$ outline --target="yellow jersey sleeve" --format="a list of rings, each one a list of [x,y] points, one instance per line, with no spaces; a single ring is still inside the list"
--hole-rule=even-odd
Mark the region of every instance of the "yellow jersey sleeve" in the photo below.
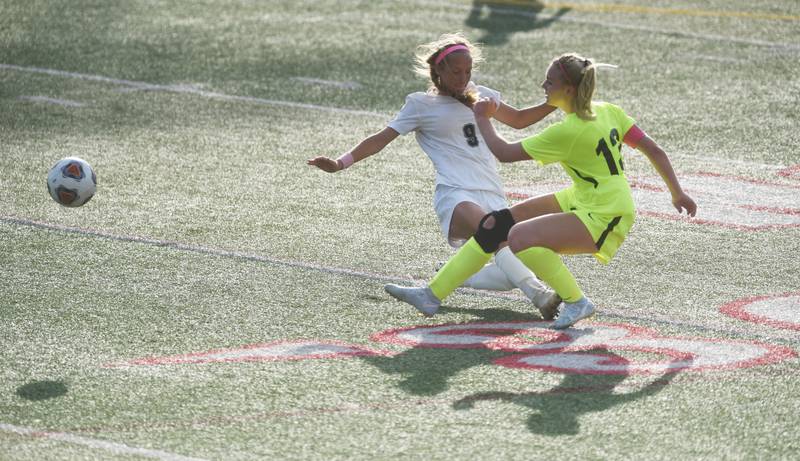
[[[540,133],[529,137],[522,140],[521,144],[526,153],[539,162],[544,165],[561,161],[567,157],[572,147],[572,144],[575,138],[571,121],[569,116],[562,121],[551,125]]]

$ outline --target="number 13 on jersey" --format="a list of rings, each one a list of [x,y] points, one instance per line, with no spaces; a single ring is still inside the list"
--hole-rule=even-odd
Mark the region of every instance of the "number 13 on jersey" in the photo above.
[[[597,156],[603,156],[608,166],[611,175],[619,175],[619,170],[624,170],[624,166],[621,153],[622,144],[621,144],[618,130],[616,128],[612,128],[609,135],[611,145],[610,148],[604,137],[599,140],[595,151]],[[617,166],[617,158],[619,163],[619,169]],[[611,150],[616,147],[615,151]],[[614,154],[616,151],[616,159]]]

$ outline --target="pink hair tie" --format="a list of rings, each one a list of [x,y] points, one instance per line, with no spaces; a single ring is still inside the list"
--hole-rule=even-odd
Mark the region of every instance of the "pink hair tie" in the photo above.
[[[445,57],[451,53],[456,51],[463,50],[469,51],[468,47],[462,44],[456,44],[445,49],[436,57],[435,61],[435,65],[438,65]]]

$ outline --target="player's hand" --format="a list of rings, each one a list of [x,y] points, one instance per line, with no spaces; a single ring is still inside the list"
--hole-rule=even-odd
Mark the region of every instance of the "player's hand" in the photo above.
[[[307,160],[307,164],[310,165],[315,166],[320,169],[329,173],[333,173],[339,171],[341,168],[341,166],[337,160],[322,156],[319,156],[312,159]]]
[[[694,217],[696,214],[697,206],[693,199],[685,193],[682,192],[674,196],[672,201],[673,205],[680,214],[685,210],[688,216]]]
[[[499,102],[493,99],[489,98],[482,98],[476,102],[473,107],[473,111],[476,117],[481,117],[492,118],[496,112],[499,107]]]

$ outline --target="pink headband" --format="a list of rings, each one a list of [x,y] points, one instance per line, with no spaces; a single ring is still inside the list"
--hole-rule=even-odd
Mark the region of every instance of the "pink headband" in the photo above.
[[[457,44],[449,47],[445,49],[436,57],[435,61],[435,65],[438,65],[445,57],[451,53],[456,51],[463,50],[469,51],[468,47],[462,44]]]

